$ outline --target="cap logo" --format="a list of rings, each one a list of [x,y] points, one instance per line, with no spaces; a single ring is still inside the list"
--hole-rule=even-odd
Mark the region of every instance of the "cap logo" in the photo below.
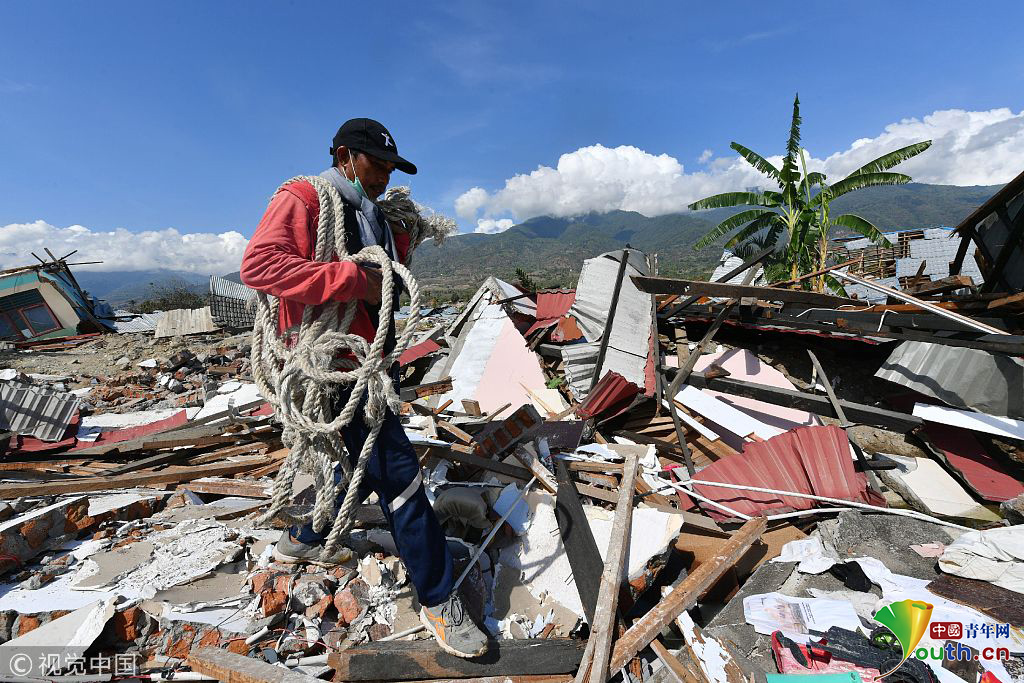
[[[394,143],[391,140],[387,132],[383,132],[381,133],[384,138],[384,143],[385,147],[394,147]]]

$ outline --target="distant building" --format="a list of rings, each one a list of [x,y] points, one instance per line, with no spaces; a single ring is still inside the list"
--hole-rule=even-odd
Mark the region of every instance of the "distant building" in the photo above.
[[[66,262],[62,260],[0,271],[0,339],[12,341],[70,336],[80,334],[114,330],[113,311],[109,305],[92,297],[79,286]]]
[[[829,249],[831,263],[838,263],[857,259],[856,263],[838,270],[868,276],[891,288],[900,289],[907,286],[921,273],[921,278],[934,281],[949,277],[950,265],[955,259],[961,238],[952,228],[939,227],[932,228],[903,230],[884,233],[891,246],[885,247],[876,245],[866,238],[857,236],[834,239]],[[743,259],[725,249],[710,280],[715,281],[743,263]],[[858,285],[844,284],[847,295],[872,303],[885,303],[886,296]],[[973,258],[966,258],[958,274],[970,277],[976,287],[984,283],[982,272]],[[760,267],[751,284],[765,284]],[[730,279],[729,283],[738,284],[742,282],[744,273]]]

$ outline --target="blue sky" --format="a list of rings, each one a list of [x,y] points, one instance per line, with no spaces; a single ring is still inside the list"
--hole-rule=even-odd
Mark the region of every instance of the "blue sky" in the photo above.
[[[419,165],[419,176],[396,173],[392,181],[412,184],[414,198],[454,216],[457,199],[475,186],[483,191],[459,215],[461,229],[473,230],[481,217],[521,220],[532,213],[649,206],[615,197],[595,200],[558,167],[559,158],[596,145],[604,177],[633,173],[606,151],[635,146],[639,175],[662,154],[681,165],[656,172],[679,175],[722,172],[731,161],[727,144],[734,139],[768,155],[782,150],[794,91],[800,92],[805,120],[804,146],[823,164],[859,139],[878,139],[890,124],[939,112],[1009,110],[978,124],[978,137],[951,144],[951,151],[1000,135],[994,155],[1011,159],[966,175],[935,162],[918,170],[925,180],[963,184],[1005,182],[1016,157],[1024,99],[1024,51],[1020,50],[1021,2],[840,3],[520,2],[377,3],[248,2],[106,3],[5,3],[0,11],[0,179],[0,232],[39,221],[60,231],[74,225],[121,235],[159,231],[250,236],[275,186],[294,174],[318,172],[327,164],[329,141],[340,122],[355,115],[376,117],[392,130],[402,154]],[[540,181],[501,193],[508,180],[541,167],[558,168],[555,184]],[[966,124],[948,116],[936,125],[952,135]],[[585,166],[576,173],[596,178]]]

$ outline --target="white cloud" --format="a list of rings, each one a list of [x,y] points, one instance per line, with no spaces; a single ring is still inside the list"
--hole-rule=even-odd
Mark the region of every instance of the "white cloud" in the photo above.
[[[711,159],[713,155],[713,151],[710,149],[705,149],[698,158],[698,162],[702,164],[707,163]]]
[[[0,227],[0,268],[10,268],[36,262],[31,251],[45,258],[45,247],[59,257],[77,249],[70,262],[103,261],[102,264],[77,266],[75,270],[110,271],[128,271],[166,269],[206,274],[225,274],[238,270],[247,239],[238,232],[230,231],[219,233],[181,233],[174,229],[134,232],[123,229],[108,231],[94,231],[79,225],[60,228],[40,220],[32,223],[10,224]]]
[[[457,213],[465,221],[493,220],[501,216],[518,222],[538,215],[571,216],[593,211],[629,210],[652,216],[683,211],[691,201],[716,193],[765,184],[765,178],[738,156],[712,158],[708,149],[699,157],[706,169],[687,173],[679,160],[665,154],[656,155],[631,146],[609,148],[597,144],[562,155],[554,168],[542,165],[530,173],[517,175],[507,180],[504,187],[491,193],[476,186],[455,200]],[[811,155],[808,162],[812,169],[824,172],[834,181],[881,154],[915,142],[932,139],[933,147],[896,169],[909,174],[920,183],[961,185],[987,185],[1007,182],[1020,172],[1024,151],[1024,114],[1004,108],[987,111],[941,110],[919,119],[909,118],[889,125],[876,137],[856,140],[846,149],[818,159]],[[782,155],[767,156],[778,166]],[[772,150],[756,150],[764,154]]]
[[[503,232],[514,225],[515,221],[511,219],[492,219],[486,218],[477,220],[477,226],[474,231],[475,233],[492,234]]]

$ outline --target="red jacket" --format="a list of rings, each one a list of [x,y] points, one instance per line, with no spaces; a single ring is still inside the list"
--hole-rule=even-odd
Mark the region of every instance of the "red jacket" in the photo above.
[[[296,182],[275,193],[246,250],[241,263],[240,276],[242,283],[280,298],[278,329],[279,335],[300,324],[305,306],[319,306],[331,301],[345,302],[360,299],[366,294],[367,280],[360,266],[350,262],[318,262],[313,260],[319,207],[316,191],[309,182]],[[358,307],[350,331],[368,340],[373,338],[375,329],[364,304]],[[395,245],[403,264],[408,256],[409,236],[405,233],[394,233]]]

